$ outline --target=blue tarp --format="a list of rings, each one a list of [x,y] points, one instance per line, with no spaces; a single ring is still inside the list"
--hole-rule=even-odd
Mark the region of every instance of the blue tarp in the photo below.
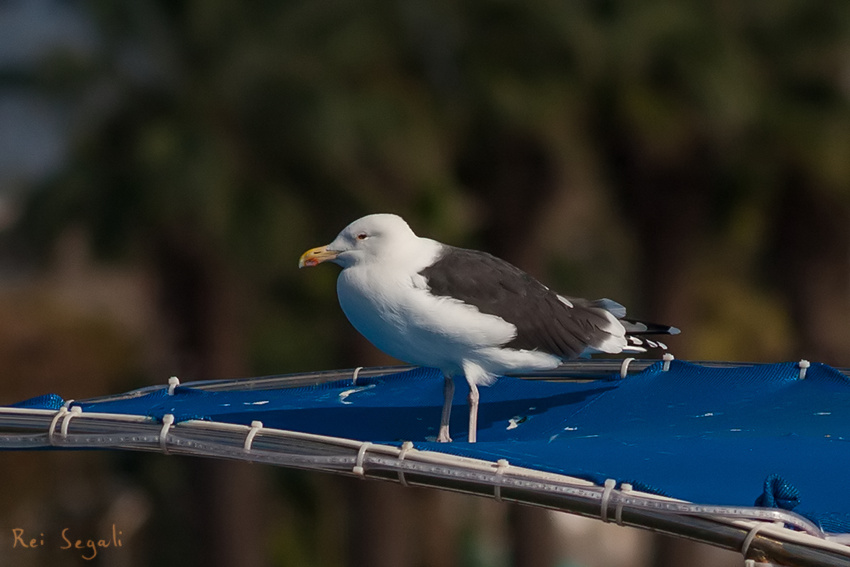
[[[417,448],[489,460],[506,459],[512,464],[602,482],[609,478],[633,484],[637,488],[703,504],[785,507],[807,516],[827,531],[847,532],[850,525],[850,491],[845,483],[850,465],[850,381],[841,371],[814,363],[800,381],[797,363],[758,365],[735,368],[713,368],[676,361],[664,372],[661,362],[628,377],[584,382],[549,382],[504,378],[481,390],[478,443],[467,444],[467,387],[458,380],[450,429],[456,441],[448,445],[434,442],[442,404],[443,376],[434,369],[420,369],[379,377],[338,381],[306,387],[273,390],[207,391],[179,386],[171,397],[164,389],[139,397],[117,401],[81,403],[82,410],[145,415],[160,418],[170,412],[178,421],[201,419],[249,425],[253,420],[263,421],[264,426],[390,444],[411,440]]]

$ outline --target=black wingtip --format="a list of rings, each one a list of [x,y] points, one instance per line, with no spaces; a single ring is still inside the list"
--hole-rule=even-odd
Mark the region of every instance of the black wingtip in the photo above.
[[[679,328],[672,326],[653,323],[625,318],[621,320],[629,324],[626,327],[627,333],[633,335],[648,335],[656,334],[677,335],[681,332]]]

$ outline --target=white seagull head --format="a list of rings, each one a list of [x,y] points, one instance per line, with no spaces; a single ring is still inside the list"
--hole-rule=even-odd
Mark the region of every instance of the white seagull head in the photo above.
[[[308,267],[315,266],[323,262],[333,262],[345,268],[353,266],[386,261],[406,252],[410,246],[415,244],[419,239],[403,219],[395,214],[372,214],[354,221],[341,231],[329,245],[309,249],[299,258],[299,267]]]

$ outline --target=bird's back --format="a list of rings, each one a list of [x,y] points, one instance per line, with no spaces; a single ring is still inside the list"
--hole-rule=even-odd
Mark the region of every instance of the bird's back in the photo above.
[[[516,327],[515,337],[502,346],[513,349],[542,351],[565,359],[580,356],[590,349],[612,353],[619,352],[626,347],[625,329],[608,307],[615,306],[625,311],[619,304],[606,300],[591,301],[565,297],[554,292],[531,276],[513,265],[487,253],[459,248],[447,247],[446,253],[435,263],[422,271],[433,294],[454,297],[477,308],[482,313],[494,315]]]

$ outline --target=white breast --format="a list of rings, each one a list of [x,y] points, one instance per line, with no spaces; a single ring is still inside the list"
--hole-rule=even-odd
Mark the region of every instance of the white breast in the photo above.
[[[503,345],[514,338],[516,330],[513,325],[495,316],[480,313],[477,308],[449,298],[433,296],[427,290],[424,280],[417,271],[390,269],[374,266],[352,266],[342,271],[337,282],[337,288],[340,305],[352,325],[378,348],[396,358],[412,364],[436,367],[451,371],[458,371],[463,360],[479,349]]]

